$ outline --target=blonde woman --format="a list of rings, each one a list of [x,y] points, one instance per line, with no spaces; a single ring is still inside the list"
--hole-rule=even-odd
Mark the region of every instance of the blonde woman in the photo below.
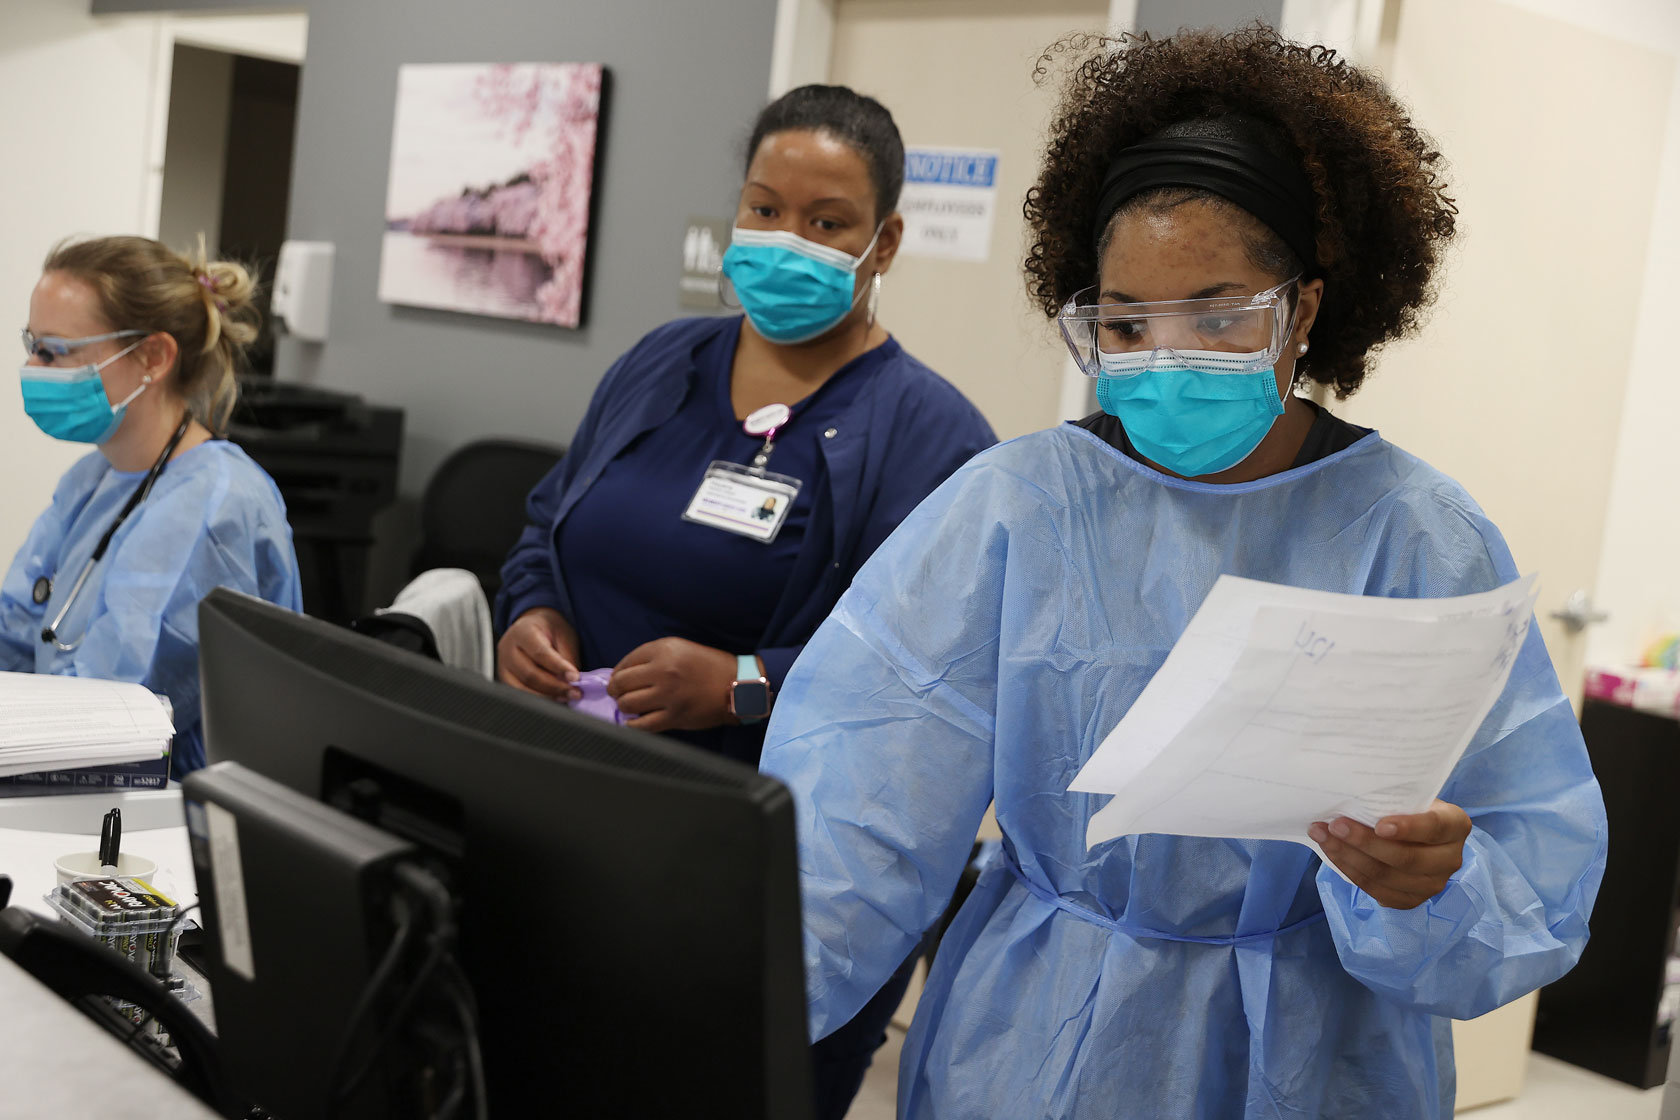
[[[0,669],[138,682],[170,698],[177,728],[171,768],[176,776],[204,765],[198,686],[197,604],[211,589],[224,585],[294,610],[301,608],[297,562],[282,500],[271,478],[237,447],[219,438],[236,398],[235,364],[257,331],[252,278],[238,264],[183,256],[154,241],[131,236],[66,242],[54,249],[33,292],[23,339],[28,358],[20,373],[24,409],[47,435],[96,447],[67,471],[0,584]]]

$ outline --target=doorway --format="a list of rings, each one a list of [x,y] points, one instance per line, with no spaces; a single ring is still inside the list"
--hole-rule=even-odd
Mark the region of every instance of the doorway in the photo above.
[[[273,375],[274,335],[270,325],[269,300],[275,265],[286,231],[301,65],[179,42],[173,48],[157,238],[177,250],[193,250],[202,234],[207,254],[244,263],[259,283],[258,305],[264,328],[247,353],[251,373]]]

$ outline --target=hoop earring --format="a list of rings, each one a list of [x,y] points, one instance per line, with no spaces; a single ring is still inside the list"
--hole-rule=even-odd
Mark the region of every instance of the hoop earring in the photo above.
[[[741,310],[742,306],[738,301],[732,302],[725,294],[725,276],[721,269],[715,274],[715,284],[720,305],[730,310]],[[729,287],[730,294],[733,295],[733,286],[732,283]]]
[[[875,325],[881,284],[881,274],[877,272],[872,275],[871,290],[868,305],[867,327],[871,328]]]

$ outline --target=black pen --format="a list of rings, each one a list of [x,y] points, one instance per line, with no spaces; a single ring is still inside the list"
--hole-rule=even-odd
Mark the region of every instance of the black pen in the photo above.
[[[121,828],[120,808],[113,808],[103,818],[99,855],[101,866],[117,867],[120,854]]]

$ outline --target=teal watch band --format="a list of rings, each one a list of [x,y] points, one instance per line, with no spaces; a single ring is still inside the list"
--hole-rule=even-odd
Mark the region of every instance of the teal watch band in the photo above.
[[[768,680],[763,674],[756,656],[752,654],[740,654],[737,659],[737,679],[731,685],[729,699],[729,710],[743,724],[757,723],[767,718],[770,710],[771,698]]]

